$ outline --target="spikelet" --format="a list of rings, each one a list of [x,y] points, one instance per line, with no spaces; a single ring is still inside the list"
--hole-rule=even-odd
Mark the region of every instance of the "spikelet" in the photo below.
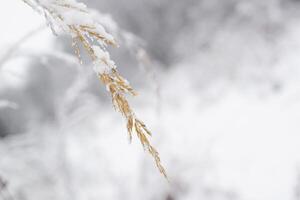
[[[26,3],[46,16],[46,20],[50,20],[49,24],[55,23],[59,28],[72,37],[72,46],[80,62],[82,62],[79,45],[83,46],[93,61],[94,63],[94,70],[101,81],[106,87],[111,97],[114,108],[119,112],[120,112],[127,122],[127,131],[131,142],[134,133],[136,134],[143,147],[154,159],[157,167],[162,175],[167,179],[167,174],[161,163],[161,160],[158,152],[151,144],[148,138],[152,135],[144,123],[138,119],[129,104],[126,98],[127,94],[134,96],[138,95],[137,94],[125,78],[124,78],[118,73],[116,65],[110,58],[109,54],[104,48],[109,45],[116,47],[118,46],[116,42],[112,36],[106,32],[102,26],[96,22],[94,22],[84,4],[71,0],[45,0],[41,1],[29,0],[22,0]],[[72,11],[72,15],[79,15],[80,20],[75,20],[68,15],[66,15],[61,11],[65,9],[69,12]],[[98,45],[94,46],[92,42],[97,41]],[[52,25],[50,29],[55,29]]]

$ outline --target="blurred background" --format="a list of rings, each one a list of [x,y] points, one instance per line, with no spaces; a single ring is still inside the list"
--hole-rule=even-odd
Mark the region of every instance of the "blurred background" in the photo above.
[[[8,0],[0,8],[0,199],[9,200],[161,200],[300,200],[300,17],[300,0],[151,0],[84,0],[88,6],[106,15],[107,20],[114,20],[118,26],[114,33],[120,44],[120,48],[110,50],[121,72],[139,92],[139,96],[130,100],[138,115],[153,132],[153,142],[159,151],[170,178],[170,184],[159,174],[150,156],[144,152],[136,138],[129,144],[124,120],[112,108],[110,97],[92,71],[90,63],[79,65],[71,47],[71,39],[63,36],[55,37],[45,25],[44,19],[19,0]]]

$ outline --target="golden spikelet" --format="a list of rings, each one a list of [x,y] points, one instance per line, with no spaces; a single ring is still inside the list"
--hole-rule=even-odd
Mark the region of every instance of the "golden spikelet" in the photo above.
[[[118,72],[114,70],[113,74],[100,74],[99,76],[102,83],[106,85],[111,95],[114,107],[118,111],[126,118],[127,124],[127,129],[130,141],[132,140],[132,136],[134,131],[135,131],[144,149],[148,151],[155,161],[156,165],[160,172],[167,179],[167,174],[163,166],[162,166],[159,154],[155,148],[151,145],[147,136],[152,136],[151,132],[148,129],[144,123],[135,117],[135,115],[130,106],[123,93],[129,93],[133,95],[137,95],[134,91],[126,82],[119,81],[123,79],[117,79],[117,80],[112,77]],[[119,74],[117,78],[122,78]]]
[[[84,64],[83,63],[80,53],[80,50],[77,42],[77,38],[72,38],[72,46],[74,50],[75,54],[77,57],[80,63],[80,64]]]
[[[150,144],[148,137],[153,135],[151,133],[143,122],[136,118],[135,114],[131,108],[125,96],[127,93],[134,96],[138,95],[130,85],[127,80],[122,77],[114,67],[109,65],[106,60],[100,60],[107,66],[111,67],[110,71],[98,75],[101,82],[105,85],[111,96],[113,105],[116,110],[121,113],[126,120],[127,124],[127,129],[130,141],[132,141],[134,131],[135,132],[145,150],[147,150],[154,159],[157,167],[161,174],[167,179],[167,174],[164,168],[161,163],[161,160],[159,154],[155,148]],[[73,30],[76,36],[76,40],[80,41],[85,49],[94,61],[99,59],[95,53],[92,46],[87,37],[88,36],[97,39],[101,40],[108,45],[118,46],[114,41],[102,40],[105,38],[98,33],[97,33],[93,27],[80,25],[79,27],[71,26],[71,30]],[[80,59],[80,55],[77,42],[73,47],[79,59]]]

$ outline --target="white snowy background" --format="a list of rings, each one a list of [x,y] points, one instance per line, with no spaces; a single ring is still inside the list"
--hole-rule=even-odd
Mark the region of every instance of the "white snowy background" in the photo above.
[[[153,132],[153,142],[160,153],[170,179],[170,184],[159,174],[151,158],[143,150],[136,139],[129,145],[124,121],[113,109],[104,88],[93,73],[89,63],[79,66],[71,48],[71,40],[66,37],[55,37],[45,25],[44,19],[19,0],[8,0],[0,8],[0,179],[7,182],[7,186],[0,190],[0,199],[11,200],[144,200],[300,200],[300,2],[296,0],[152,0],[94,0],[84,1],[88,6],[110,15],[122,29],[129,31],[140,38],[151,58],[147,66],[141,66],[124,41],[120,41],[121,48],[112,49],[112,55],[120,70],[138,91],[139,97],[129,98],[138,114]]]

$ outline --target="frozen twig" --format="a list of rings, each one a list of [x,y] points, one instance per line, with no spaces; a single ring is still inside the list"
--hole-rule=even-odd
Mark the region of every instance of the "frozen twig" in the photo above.
[[[0,58],[0,70],[6,62],[10,59],[23,43],[27,41],[38,33],[45,28],[45,25],[43,25],[29,32],[12,45],[7,49],[5,54]]]

